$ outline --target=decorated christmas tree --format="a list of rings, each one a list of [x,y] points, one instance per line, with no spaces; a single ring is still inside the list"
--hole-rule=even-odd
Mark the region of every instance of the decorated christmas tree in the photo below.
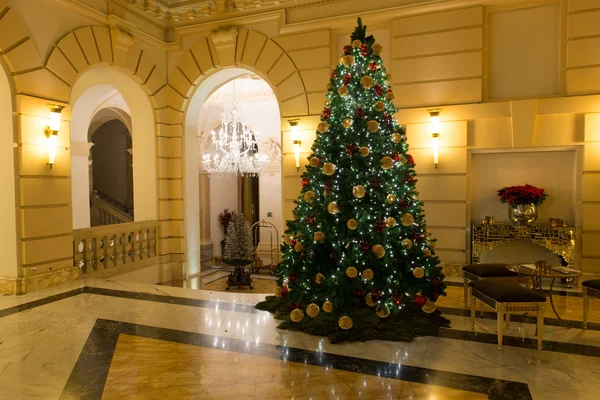
[[[278,268],[280,276],[275,294],[280,297],[277,312],[280,318],[286,311],[291,321],[288,327],[325,317],[338,329],[348,330],[357,324],[356,318],[363,320],[375,315],[377,321],[417,318],[425,325],[434,318],[435,302],[444,292],[442,269],[434,253],[435,243],[426,227],[422,203],[418,201],[413,157],[409,154],[405,130],[393,119],[396,111],[390,80],[380,57],[383,49],[372,36],[366,36],[366,28],[360,20],[327,86],[327,98],[306,170],[302,177],[302,189],[294,211],[294,220],[288,222],[282,247],[283,259]],[[331,335],[331,327],[313,332]],[[445,320],[438,316],[437,324],[443,325]],[[418,336],[421,332],[412,332],[406,336]],[[290,304],[285,312],[284,303]]]
[[[236,213],[231,214],[231,220],[227,227],[227,232],[225,242],[224,259],[228,264],[235,265],[241,265],[248,264],[251,260],[254,250],[251,231],[248,223],[242,214]]]

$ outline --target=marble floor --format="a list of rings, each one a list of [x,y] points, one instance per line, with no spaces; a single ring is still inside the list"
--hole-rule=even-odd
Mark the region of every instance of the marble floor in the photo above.
[[[392,399],[596,399],[600,386],[600,301],[592,302],[593,318],[589,329],[582,330],[575,311],[567,316],[570,321],[560,322],[552,315],[547,316],[543,350],[535,350],[535,327],[529,317],[514,319],[506,334],[503,351],[496,350],[496,316],[484,312],[473,333],[462,305],[461,288],[453,285],[440,308],[451,323],[451,328],[443,329],[439,337],[421,337],[411,343],[379,342],[331,344],[327,339],[289,331],[280,331],[271,315],[253,308],[265,295],[249,293],[231,293],[139,284],[88,278],[43,291],[24,295],[0,297],[0,399]],[[558,295],[555,301],[564,303],[564,313],[581,302],[581,297]]]

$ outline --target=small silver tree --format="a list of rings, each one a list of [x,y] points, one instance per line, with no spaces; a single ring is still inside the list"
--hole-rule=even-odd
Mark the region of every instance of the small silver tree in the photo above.
[[[248,223],[242,214],[237,213],[232,215],[232,219],[228,226],[225,242],[225,247],[224,258],[227,263],[233,265],[239,265],[248,264],[251,260],[254,253],[254,247],[252,241],[252,235],[250,227]]]

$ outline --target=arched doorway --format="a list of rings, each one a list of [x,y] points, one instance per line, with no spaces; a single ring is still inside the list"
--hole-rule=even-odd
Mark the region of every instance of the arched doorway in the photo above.
[[[220,113],[230,105],[235,81],[237,96],[255,96],[245,100],[237,99],[244,118],[254,132],[261,152],[273,151],[272,147],[279,147],[281,142],[281,120],[278,101],[270,85],[264,80],[248,70],[239,68],[232,68],[219,71],[205,79],[191,99],[185,120],[186,160],[186,186],[187,278],[193,277],[200,272],[200,260],[205,261],[213,255],[219,255],[223,233],[218,221],[218,214],[226,208],[239,210],[243,208],[244,191],[252,197],[254,193],[259,194],[251,205],[255,205],[256,219],[272,219],[281,227],[281,154],[280,150],[274,152],[277,156],[274,165],[270,165],[268,172],[259,178],[263,180],[259,186],[261,190],[248,179],[244,186],[244,180],[234,176],[221,176],[212,180],[202,169],[201,157],[210,149],[210,132],[219,122]],[[214,249],[208,254],[200,254],[200,247],[204,249]],[[261,91],[266,102],[257,100]],[[199,173],[200,177],[194,178],[193,172]],[[195,144],[200,136],[201,145]]]

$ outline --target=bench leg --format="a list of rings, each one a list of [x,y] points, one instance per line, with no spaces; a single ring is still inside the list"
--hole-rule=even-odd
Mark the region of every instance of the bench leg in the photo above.
[[[505,314],[506,324],[506,328],[509,329],[510,327],[510,314],[506,313],[508,314]]]
[[[588,295],[584,295],[583,298],[583,329],[587,329],[588,314],[589,308],[589,301],[590,297]]]
[[[476,309],[476,298],[473,296],[472,295],[470,287],[468,291],[469,296],[471,299],[471,327],[473,331],[475,329]]]
[[[467,278],[463,278],[464,290],[464,305],[467,310],[468,308],[468,300],[470,292],[469,289],[469,281]]]
[[[498,312],[497,315],[497,319],[498,339],[498,349],[501,350],[502,348],[503,337],[504,319],[504,313],[502,312]]]
[[[537,329],[538,349],[541,350],[542,348],[543,341],[544,323],[544,306],[542,303],[538,312],[537,325]]]

